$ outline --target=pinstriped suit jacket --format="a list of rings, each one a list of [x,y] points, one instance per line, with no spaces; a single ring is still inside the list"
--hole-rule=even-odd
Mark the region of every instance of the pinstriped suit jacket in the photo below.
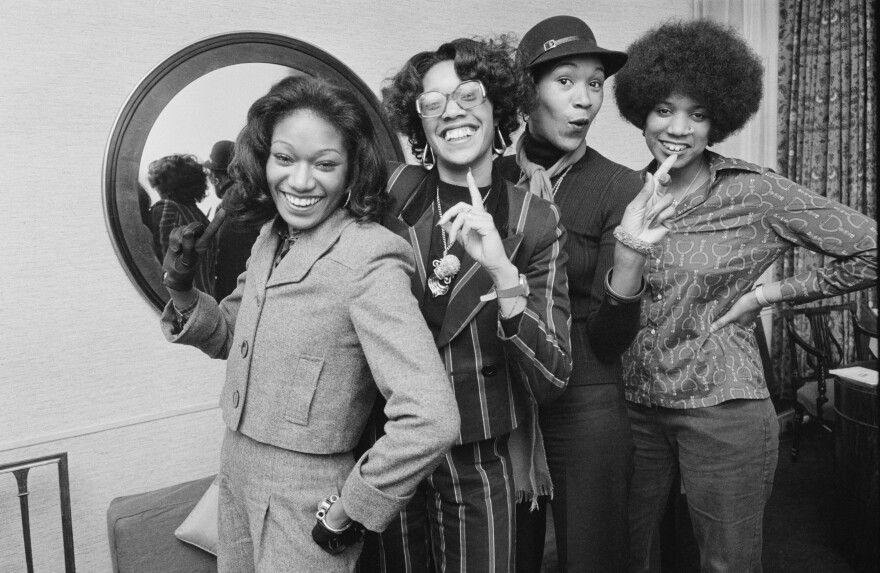
[[[461,419],[460,443],[468,443],[510,433],[529,415],[531,401],[543,403],[561,395],[571,372],[570,312],[565,264],[567,257],[563,248],[565,237],[557,207],[507,183],[507,193],[500,198],[497,212],[507,211],[507,234],[502,241],[510,259],[529,282],[530,294],[516,333],[507,337],[500,324],[497,300],[482,302],[480,296],[493,291],[493,282],[489,274],[466,253],[461,262],[461,269],[449,293],[448,306],[437,344],[455,392]],[[416,271],[412,276],[412,291],[419,303],[424,300],[428,274],[432,268],[429,253],[434,217],[434,189],[427,185],[427,179],[405,175],[405,170],[422,170],[417,166],[392,164],[389,188],[395,201],[394,208],[383,224],[409,242],[416,260]],[[398,180],[417,181],[415,190],[406,183],[396,184]],[[493,171],[493,178],[501,176]]]

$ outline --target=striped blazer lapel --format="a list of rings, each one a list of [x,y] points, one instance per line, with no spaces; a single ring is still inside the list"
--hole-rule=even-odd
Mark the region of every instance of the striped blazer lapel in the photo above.
[[[450,293],[450,297],[443,323],[437,342],[438,349],[443,347],[462,331],[486,303],[479,298],[493,290],[493,282],[489,274],[467,254],[465,254],[460,275]],[[514,259],[523,240],[523,235],[518,233],[509,236],[502,240],[507,255],[510,260]]]

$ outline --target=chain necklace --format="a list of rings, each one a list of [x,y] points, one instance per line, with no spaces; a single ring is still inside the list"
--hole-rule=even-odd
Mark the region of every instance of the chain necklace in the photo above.
[[[428,280],[428,287],[434,298],[441,296],[447,293],[451,282],[461,269],[460,259],[455,255],[448,252],[453,245],[448,243],[445,230],[441,227],[441,237],[443,245],[443,252],[440,258],[433,261],[432,264],[434,268],[433,274]],[[440,201],[438,184],[436,191],[436,205],[439,219],[443,217],[443,213]],[[481,198],[484,204],[492,190],[490,186],[489,191]]]
[[[567,174],[573,166],[573,164],[567,167],[562,173],[559,177],[554,185],[553,185],[551,193],[551,199],[555,201],[555,196],[562,182]]]
[[[700,168],[694,177],[690,184],[684,192],[679,198],[672,201],[671,206],[676,209],[681,202],[690,192],[703,170],[705,163],[701,162]]]

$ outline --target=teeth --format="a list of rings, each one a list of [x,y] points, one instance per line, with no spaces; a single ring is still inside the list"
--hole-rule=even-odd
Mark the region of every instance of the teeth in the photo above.
[[[446,141],[449,141],[466,138],[474,134],[476,130],[471,127],[463,127],[459,128],[452,129],[446,132],[444,136]]]
[[[318,202],[320,198],[304,198],[298,197],[285,193],[284,195],[287,201],[287,203],[293,207],[302,208],[306,208],[311,206]]]
[[[683,151],[686,147],[685,145],[677,144],[665,143],[665,141],[662,145],[667,149],[673,152],[679,152]]]

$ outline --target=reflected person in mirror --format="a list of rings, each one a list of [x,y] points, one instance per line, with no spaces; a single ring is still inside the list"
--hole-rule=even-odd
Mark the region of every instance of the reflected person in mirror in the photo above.
[[[160,194],[160,199],[149,209],[150,228],[153,235],[153,247],[160,262],[163,260],[168,249],[172,230],[178,227],[193,223],[208,225],[208,219],[196,204],[207,197],[208,182],[204,169],[195,156],[187,154],[172,154],[153,161],[148,166],[148,183]],[[213,240],[205,249],[199,261],[194,280],[196,288],[209,294],[214,293],[214,268],[216,244]]]
[[[218,229],[216,241],[217,247],[214,297],[218,302],[234,291],[239,277],[244,271],[253,245],[259,233],[259,227],[255,225],[242,225],[232,221]],[[207,170],[216,195],[222,201],[229,202],[231,197],[227,199],[227,194],[231,195],[237,192],[228,169],[234,154],[234,142],[227,140],[220,140],[213,145],[209,158],[202,164]]]
[[[458,434],[459,418],[453,393],[408,283],[414,266],[409,245],[377,223],[388,205],[384,189],[386,166],[367,110],[352,93],[320,79],[304,76],[283,79],[250,107],[246,125],[237,139],[231,171],[241,191],[227,207],[231,218],[262,225],[246,270],[233,293],[220,302],[192,287],[191,269],[198,254],[203,226],[191,225],[174,230],[164,267],[171,300],[160,319],[163,332],[171,342],[195,346],[213,358],[227,359],[226,381],[220,400],[226,431],[220,459],[218,568],[222,572],[354,572],[365,530],[380,531],[395,519],[421,480],[435,468]],[[351,452],[363,430],[377,392],[385,398],[385,434],[357,460]]]

